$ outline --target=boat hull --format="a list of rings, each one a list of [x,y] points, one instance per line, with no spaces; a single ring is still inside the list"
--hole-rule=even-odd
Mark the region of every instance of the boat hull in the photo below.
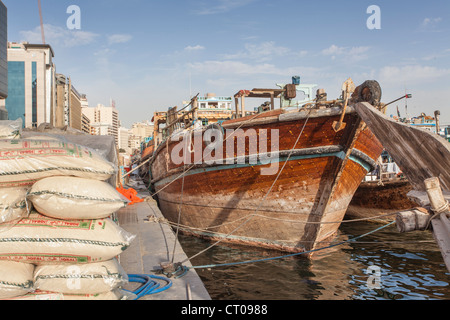
[[[218,239],[227,242],[268,248],[291,252],[311,251],[326,244],[336,233],[354,194],[367,172],[371,170],[382,150],[382,146],[356,114],[350,110],[344,119],[347,129],[335,132],[332,127],[333,122],[339,120],[340,114],[337,110],[317,110],[312,114],[286,113],[281,109],[262,114],[256,119],[248,117],[225,122],[222,129],[255,130],[258,135],[265,130],[279,129],[279,157],[271,163],[250,163],[251,148],[245,148],[246,163],[238,162],[237,139],[232,153],[227,150],[225,158],[234,161],[221,164],[208,164],[196,162],[193,155],[190,164],[175,165],[169,157],[177,142],[167,141],[161,144],[156,151],[154,160],[151,165],[152,181],[163,215],[174,224],[180,222],[180,231],[200,237]],[[278,169],[272,175],[263,175],[261,169],[268,169],[276,164]],[[269,139],[268,145],[274,142]]]
[[[363,182],[356,191],[346,213],[346,219],[365,219],[371,221],[377,221],[390,222],[395,220],[395,214],[401,211],[411,209],[418,206],[416,203],[412,201],[407,197],[407,193],[413,189],[408,180],[403,178],[404,179],[394,179],[385,181],[381,184],[377,181],[373,181]]]

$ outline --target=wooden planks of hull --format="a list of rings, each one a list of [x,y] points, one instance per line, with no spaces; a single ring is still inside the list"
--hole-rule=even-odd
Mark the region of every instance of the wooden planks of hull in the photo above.
[[[289,116],[273,111],[266,117],[259,119],[259,123],[248,126],[243,118],[224,123],[224,158],[234,160],[224,164],[205,164],[206,157],[197,158],[194,151],[187,158],[189,163],[176,164],[171,161],[171,156],[178,141],[167,141],[159,145],[155,158],[151,164],[152,182],[157,193],[162,212],[169,221],[177,222],[179,217],[184,232],[210,238],[227,238],[223,241],[266,247],[289,252],[299,252],[316,248],[335,234],[342,220],[353,195],[364,177],[382,151],[382,146],[354,112],[348,112],[344,119],[347,125],[345,129],[337,132],[332,129],[333,122],[339,120],[340,114],[330,115],[327,109],[327,114],[295,119],[299,115]],[[237,163],[238,156],[253,156],[251,148],[246,146],[245,152],[238,154],[238,137],[229,135],[225,129],[237,129],[245,134],[254,129],[257,137],[266,130],[278,129],[279,135],[279,147],[278,170],[272,175],[261,175],[261,170],[274,164]],[[207,145],[203,142],[201,148],[197,145],[198,150],[203,151]],[[268,133],[268,146],[272,145],[271,137]],[[286,120],[280,121],[282,114]],[[247,116],[247,121],[255,121]],[[196,141],[193,133],[191,141]]]

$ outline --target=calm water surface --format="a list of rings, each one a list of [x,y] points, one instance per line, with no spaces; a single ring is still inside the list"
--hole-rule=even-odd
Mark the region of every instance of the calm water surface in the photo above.
[[[362,238],[357,243],[348,243],[323,252],[312,260],[294,257],[234,266],[203,268],[197,270],[213,300],[379,300],[400,299],[413,300],[450,299],[450,275],[445,266],[439,249],[431,233],[419,231],[405,234],[399,234],[393,224],[387,228]],[[219,244],[191,261],[194,266],[235,262],[280,256],[281,253],[245,247],[229,246]],[[337,240],[340,241],[355,237],[375,229],[383,224],[365,222],[342,223]],[[184,250],[189,257],[212,244],[198,238],[179,236]]]

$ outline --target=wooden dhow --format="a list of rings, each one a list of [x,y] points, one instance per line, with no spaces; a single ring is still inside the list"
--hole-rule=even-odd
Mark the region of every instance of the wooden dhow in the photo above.
[[[183,108],[182,113],[171,108],[167,114],[159,114],[158,119],[166,119],[165,129],[155,127],[156,149],[150,162],[151,187],[157,197],[162,212],[167,220],[180,228],[184,233],[225,242],[269,248],[290,252],[300,252],[309,251],[324,245],[337,231],[353,195],[366,174],[372,170],[383,148],[355,111],[355,104],[364,101],[380,108],[381,90],[377,82],[370,80],[355,88],[350,78],[344,84],[341,98],[327,102],[324,90],[318,90],[315,98],[311,98],[312,86],[298,84],[293,77],[293,84],[279,85],[280,89],[265,89],[241,90],[235,96],[236,105],[231,119],[202,127],[195,122],[199,112],[196,97],[191,102],[190,109]],[[270,98],[270,103],[263,104],[257,111],[249,113],[243,106],[246,97]],[[299,90],[308,93],[302,101],[294,101]],[[280,109],[275,108],[275,97],[280,99]],[[251,142],[258,141],[256,149]],[[242,142],[248,140],[243,149]]]

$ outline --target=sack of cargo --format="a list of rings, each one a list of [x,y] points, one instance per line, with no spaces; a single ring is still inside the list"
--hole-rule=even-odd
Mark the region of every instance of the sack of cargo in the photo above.
[[[132,300],[133,296],[122,290],[118,289],[113,291],[99,294],[65,294],[53,292],[41,291],[38,290],[34,292],[7,300],[31,301],[32,300],[128,300]]]
[[[66,263],[71,264],[96,262],[109,260],[117,256],[127,248],[134,236],[125,231],[110,219],[84,220],[58,220],[32,212],[28,217],[22,219],[0,234],[0,260],[5,260],[39,264],[44,264],[54,263],[59,264]]]
[[[36,267],[34,275],[34,288],[43,291],[49,291],[67,294],[95,294],[108,292],[118,288],[128,283],[128,276],[119,264],[116,259],[94,263],[74,265],[61,264],[57,265],[41,265]]]
[[[20,118],[16,120],[1,120],[0,123],[0,139],[18,139],[20,138],[23,124],[23,122],[21,118]]]
[[[33,291],[33,281],[34,265],[30,264],[16,262],[10,261],[0,261],[0,299],[4,299],[24,295],[32,291]]]
[[[19,187],[17,188],[0,188],[0,228],[2,227],[1,224],[23,218],[27,216],[28,211],[31,207],[31,203],[27,202],[26,197],[28,189]]]
[[[58,140],[32,140],[21,139],[17,140],[0,140],[0,187],[25,186],[29,186],[38,180],[51,176],[74,176],[99,180],[106,180],[116,173],[115,166],[93,150],[79,145]]]
[[[128,200],[119,193],[116,189],[106,182],[97,180],[74,177],[48,177],[40,180],[34,184],[28,194],[27,198],[32,202],[35,209],[42,214],[48,216],[60,219],[94,219],[105,218],[127,205]]]

